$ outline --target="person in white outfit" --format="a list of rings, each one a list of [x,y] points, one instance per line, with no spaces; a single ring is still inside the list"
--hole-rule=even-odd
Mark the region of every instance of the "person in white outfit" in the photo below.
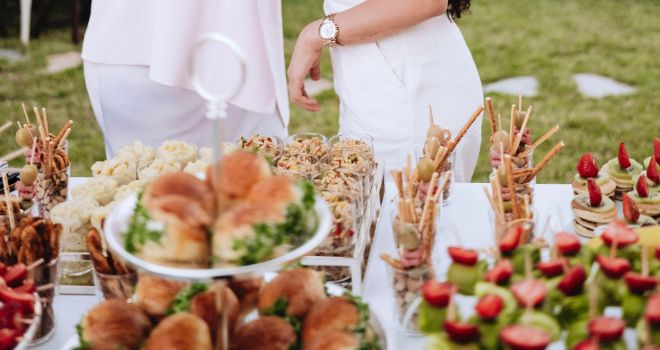
[[[169,0],[94,0],[82,50],[85,79],[93,110],[105,138],[106,152],[109,158],[122,147],[137,140],[154,147],[168,139],[188,141],[203,146],[212,145],[215,136],[213,125],[205,116],[206,103],[191,87],[188,62],[194,44],[205,32],[217,32],[235,41],[245,54],[246,68],[245,83],[239,93],[230,100],[225,132],[226,141],[232,142],[241,137],[257,133],[285,137],[289,114],[283,45],[281,2],[277,0],[197,0],[193,1]],[[228,94],[238,82],[238,62],[229,51],[207,43],[195,65],[211,92]]]
[[[432,107],[436,123],[456,134],[476,109],[483,104],[483,93],[479,75],[469,50],[453,18],[458,18],[470,5],[470,0],[324,0],[324,9],[327,16],[309,24],[300,33],[288,68],[289,92],[292,101],[310,111],[318,111],[320,106],[315,99],[307,94],[304,87],[304,79],[308,74],[313,79],[320,79],[319,61],[323,47],[329,47],[332,59],[335,90],[340,100],[339,133],[354,132],[367,133],[374,137],[376,157],[388,169],[402,167],[408,154],[413,154],[421,149],[428,126],[428,106]],[[456,149],[455,181],[469,182],[476,166],[481,138],[481,117],[471,128]]]

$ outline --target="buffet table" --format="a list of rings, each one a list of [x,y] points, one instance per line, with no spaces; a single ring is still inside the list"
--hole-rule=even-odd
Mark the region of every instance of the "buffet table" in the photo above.
[[[490,247],[494,242],[489,216],[490,207],[483,191],[484,184],[466,184],[456,183],[454,187],[450,205],[442,207],[438,238],[435,249],[436,256],[434,260],[440,276],[445,272],[449,264],[446,248],[450,245],[460,245],[472,248]],[[365,274],[364,297],[381,322],[387,334],[388,349],[420,349],[424,339],[401,336],[396,330],[394,315],[394,298],[387,273],[385,263],[377,257],[382,252],[390,252],[394,250],[394,244],[390,221],[391,199],[395,191],[393,183],[386,183],[386,192],[375,236],[370,254],[370,261]],[[536,184],[534,206],[538,213],[537,234],[548,234],[560,229],[570,229],[572,216],[569,203],[572,197],[572,189],[570,185]],[[56,320],[56,333],[52,339],[33,349],[60,349],[75,333],[75,326],[81,319],[84,313],[99,301],[98,296],[80,295],[58,295],[55,300]],[[70,186],[74,186],[85,179],[73,178],[70,182]],[[547,221],[549,226],[545,232],[541,232],[546,226]]]

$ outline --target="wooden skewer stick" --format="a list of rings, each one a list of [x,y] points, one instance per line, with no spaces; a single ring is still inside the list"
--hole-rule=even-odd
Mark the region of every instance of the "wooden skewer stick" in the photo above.
[[[12,124],[12,122],[11,121],[7,121],[6,123],[1,126],[0,127],[0,133],[1,133],[10,128]],[[20,127],[20,122],[19,125]]]
[[[9,217],[10,227],[13,231],[15,227],[15,220],[13,210],[14,209],[12,204],[8,199],[8,198],[5,198],[5,202],[7,207],[7,212]],[[10,196],[10,188],[8,183],[7,174],[8,173],[4,172],[2,174],[2,179],[5,196],[6,197]]]
[[[45,127],[42,119],[38,109],[37,107],[33,107],[33,110],[36,117],[37,118],[38,126],[44,130],[45,132]],[[48,136],[47,133],[46,136]],[[45,140],[45,137],[44,138]]]
[[[9,195],[0,195],[0,200],[2,200],[6,202],[16,203],[20,203],[22,201],[20,198]]]
[[[30,161],[29,164],[32,165],[34,164],[34,160],[36,147],[37,139],[35,136],[33,139],[32,149],[31,147]]]
[[[27,147],[24,147],[4,155],[1,157],[0,158],[0,162],[8,162],[24,154]]]
[[[403,269],[403,268],[399,260],[386,253],[381,253],[379,256],[380,258],[391,266],[396,269]]]
[[[35,289],[38,291],[42,291],[51,289],[55,288],[55,284],[54,283],[51,283],[47,284],[40,286]]]
[[[495,119],[495,115],[493,107],[492,99],[488,96],[486,99],[486,107],[488,112],[491,130],[491,135],[492,135],[497,131],[497,127]]]
[[[26,269],[29,271],[35,268],[44,263],[44,259],[42,258],[40,258],[29,265]]]
[[[43,126],[39,125],[38,127],[38,131],[40,136],[42,140],[46,140],[46,135],[44,131]]]
[[[532,180],[545,166],[553,157],[565,147],[563,140],[553,147],[553,149],[534,167],[532,171],[528,176],[526,180],[528,182]]]
[[[502,121],[501,114],[498,114],[498,130],[502,130]]]
[[[510,155],[505,155],[505,167],[507,179],[507,185],[511,199],[513,214],[514,218],[519,218],[520,214],[518,210],[519,209],[517,201],[517,195],[515,191],[515,186],[512,171],[512,164]]]
[[[44,126],[44,129],[47,136],[49,136],[50,135],[48,121],[46,108],[44,107],[42,107],[42,114]]]
[[[18,129],[22,129],[23,127],[20,122],[20,121],[17,120],[16,122],[18,127]]]
[[[518,100],[518,109],[519,107],[518,111],[521,112],[522,110],[522,94],[519,93]]]
[[[509,139],[510,137],[509,144],[509,151],[512,155],[514,153],[513,152],[512,148],[514,140],[515,134],[515,127],[516,109],[517,109],[515,104],[514,103],[511,107],[510,126],[510,130]]]
[[[484,109],[483,104],[475,110],[463,127],[456,136],[453,143],[449,142],[448,145],[449,151],[448,149],[448,154],[452,153],[457,145],[467,132],[470,127],[472,126],[476,119],[480,116]]]
[[[648,276],[649,272],[648,253],[648,247],[644,245],[642,245],[641,258],[641,272],[642,276]]]
[[[518,133],[515,138],[512,150],[511,149],[511,154],[515,154],[517,151],[521,141],[524,134],[524,131],[531,115],[533,110],[533,106],[531,104],[527,110],[526,114],[520,129]]]
[[[549,138],[555,133],[559,130],[559,125],[555,126],[549,130],[540,138],[524,151],[520,155],[521,157],[525,157],[541,144]]]
[[[23,110],[27,125],[30,125],[31,123],[29,119],[29,117],[27,111],[27,110],[24,103],[21,103],[22,109]]]
[[[429,112],[429,127],[432,127],[434,124],[434,120],[432,110],[432,106],[430,105],[428,106]]]

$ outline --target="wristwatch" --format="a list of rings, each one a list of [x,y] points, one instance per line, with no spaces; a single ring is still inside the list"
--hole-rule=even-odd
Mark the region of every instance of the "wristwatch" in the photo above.
[[[334,21],[334,14],[330,14],[325,16],[322,21],[319,27],[319,35],[321,38],[325,47],[333,47],[337,45],[336,39],[339,31],[338,27]]]

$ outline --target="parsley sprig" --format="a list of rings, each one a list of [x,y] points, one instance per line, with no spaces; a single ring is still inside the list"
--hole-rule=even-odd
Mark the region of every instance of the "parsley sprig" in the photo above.
[[[179,292],[175,297],[170,307],[167,311],[167,315],[170,315],[181,312],[186,312],[190,310],[191,302],[192,300],[197,294],[202,293],[208,290],[208,286],[204,283],[196,282],[190,285]]]
[[[380,343],[370,327],[370,312],[368,304],[364,303],[360,297],[347,293],[344,296],[351,301],[355,306],[358,312],[359,318],[358,324],[352,328],[352,332],[360,336],[360,341],[359,350],[380,350],[381,348]]]

